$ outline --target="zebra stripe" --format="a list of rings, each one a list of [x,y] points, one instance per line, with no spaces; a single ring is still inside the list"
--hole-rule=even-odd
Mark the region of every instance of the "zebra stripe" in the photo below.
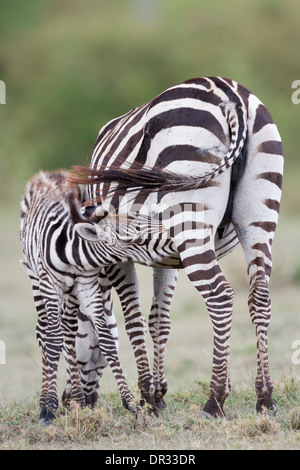
[[[104,296],[99,288],[99,272],[102,266],[108,265],[130,260],[148,264],[167,255],[165,240],[160,252],[150,256],[146,250],[142,252],[129,242],[121,240],[114,228],[105,223],[100,227],[94,222],[100,219],[94,214],[85,219],[80,213],[80,207],[83,199],[80,188],[69,183],[67,172],[58,171],[53,173],[41,172],[33,177],[27,185],[25,194],[21,204],[21,242],[25,260],[23,263],[32,282],[33,297],[38,315],[37,330],[37,338],[42,350],[43,372],[42,390],[40,399],[41,417],[46,423],[52,421],[58,406],[57,389],[57,368],[61,351],[64,346],[70,380],[64,395],[64,400],[68,400],[70,393],[81,405],[85,404],[84,395],[81,386],[82,379],[85,391],[92,392],[84,383],[84,363],[79,376],[75,347],[75,338],[77,323],[77,315],[80,319],[79,307],[90,320],[96,333],[100,352],[95,360],[97,365],[94,376],[101,375],[101,369],[108,363],[111,367],[118,385],[123,404],[127,408],[135,410],[132,400],[133,396],[125,379],[117,354],[115,321],[106,305]],[[161,237],[160,227],[157,225],[157,238]],[[140,235],[143,239],[143,229]]]
[[[267,347],[267,335],[270,313],[269,279],[272,267],[271,246],[277,222],[281,195],[283,164],[281,139],[276,126],[264,105],[250,91],[233,81],[216,77],[189,80],[167,90],[147,103],[110,122],[102,128],[96,141],[90,169],[77,168],[78,181],[88,185],[88,197],[99,204],[108,202],[119,211],[129,211],[137,202],[146,214],[155,203],[169,229],[177,233],[172,240],[190,280],[203,296],[213,324],[214,338],[213,366],[210,396],[204,408],[205,413],[214,416],[224,416],[223,404],[230,391],[229,368],[229,343],[232,314],[233,290],[225,278],[218,264],[218,258],[229,253],[237,243],[241,243],[245,254],[250,285],[249,304],[251,318],[256,328],[258,363],[256,385],[258,412],[265,406],[273,410],[274,406],[272,396],[273,386],[269,371]],[[183,210],[187,204],[202,205],[205,224],[199,234],[193,227],[193,218],[190,211]],[[171,207],[183,206],[182,216],[185,223],[191,222],[191,230],[178,232],[175,222],[167,215]],[[130,192],[131,196],[120,203],[120,197]]]

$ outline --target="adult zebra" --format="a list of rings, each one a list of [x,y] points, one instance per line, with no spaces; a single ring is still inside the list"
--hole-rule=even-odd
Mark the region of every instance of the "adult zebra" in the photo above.
[[[250,315],[256,329],[257,341],[257,375],[255,383],[257,395],[257,412],[264,407],[275,409],[272,397],[273,386],[269,370],[267,342],[267,333],[271,315],[269,284],[272,266],[271,247],[278,218],[281,193],[283,166],[283,155],[280,135],[268,111],[258,98],[245,88],[231,80],[215,77],[206,77],[189,80],[168,89],[147,103],[110,122],[101,129],[95,144],[90,169],[76,168],[82,175],[77,181],[88,184],[90,198],[99,204],[106,200],[119,210],[130,211],[132,204],[139,204],[143,211],[149,211],[154,204],[167,208],[162,214],[173,234],[172,238],[189,279],[204,298],[213,324],[214,336],[213,366],[209,397],[203,412],[213,416],[224,416],[223,404],[230,391],[229,368],[229,345],[232,316],[233,290],[220,269],[216,255],[226,255],[239,241],[244,249],[250,285],[249,302]],[[204,216],[202,230],[197,230],[192,224],[201,203]],[[184,223],[191,222],[190,230],[182,231],[177,224],[178,210]],[[170,270],[160,271],[160,278],[174,286],[175,278],[168,280]],[[129,188],[136,190],[133,197],[127,198]],[[116,269],[126,274],[126,269],[119,265]],[[169,209],[175,206],[177,218]],[[120,206],[119,197],[125,196]],[[165,392],[164,383],[161,388]]]
[[[38,316],[36,335],[42,351],[42,389],[40,397],[41,418],[46,423],[50,423],[55,416],[58,404],[57,389],[57,369],[63,345],[71,382],[71,397],[82,405],[87,404],[82,390],[75,350],[75,337],[77,330],[77,318],[79,307],[92,324],[97,336],[97,345],[100,349],[98,368],[103,367],[108,363],[111,367],[118,385],[123,404],[128,409],[136,412],[136,407],[132,400],[133,396],[126,381],[118,358],[116,342],[115,321],[102,303],[103,298],[98,279],[101,267],[130,260],[145,264],[149,264],[172,253],[171,244],[164,239],[164,231],[159,221],[153,227],[152,234],[160,246],[155,254],[131,243],[131,235],[128,241],[123,241],[115,229],[122,230],[123,218],[119,217],[109,225],[104,221],[98,226],[99,218],[95,211],[86,218],[82,216],[80,210],[83,199],[83,189],[67,181],[70,173],[63,171],[37,173],[27,184],[25,194],[21,203],[21,218],[20,237],[25,260],[23,264],[31,280],[34,300]],[[148,245],[148,219],[140,218],[140,230],[139,239],[142,244]]]

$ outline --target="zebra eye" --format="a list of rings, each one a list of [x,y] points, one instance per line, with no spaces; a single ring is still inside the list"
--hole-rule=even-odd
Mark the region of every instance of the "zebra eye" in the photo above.
[[[82,207],[81,210],[82,215],[87,218],[91,216],[94,212],[95,211],[95,207],[93,206],[85,206],[87,207]]]

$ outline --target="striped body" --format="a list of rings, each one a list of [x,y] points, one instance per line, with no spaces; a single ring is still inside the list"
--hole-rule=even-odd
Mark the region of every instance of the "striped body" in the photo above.
[[[204,298],[213,324],[214,338],[213,368],[211,382],[211,393],[203,412],[213,416],[224,416],[223,404],[230,391],[229,366],[229,347],[232,316],[233,290],[220,269],[218,258],[227,254],[240,242],[244,250],[250,284],[249,307],[251,318],[256,328],[258,365],[256,382],[257,410],[274,407],[272,396],[273,387],[268,365],[267,334],[271,314],[269,290],[269,281],[272,265],[271,247],[277,222],[280,202],[283,167],[282,144],[277,128],[265,106],[250,91],[230,80],[212,77],[190,80],[167,90],[149,102],[110,122],[102,128],[96,141],[90,169],[80,169],[83,174],[78,180],[89,185],[89,197],[99,204],[109,203],[120,211],[131,211],[138,203],[142,212],[148,214],[155,205],[163,220],[189,279]],[[174,287],[176,280],[173,270],[158,270],[155,275],[160,284]],[[165,382],[156,371],[157,389],[162,395],[166,389]],[[161,310],[153,306],[158,302],[154,299],[149,330],[155,317],[160,321]],[[193,224],[200,206],[203,213],[201,229]],[[114,268],[126,277],[127,267],[118,266]],[[172,295],[170,294],[164,312],[164,319],[168,313]]]
[[[83,198],[80,187],[68,183],[68,173],[59,171],[50,173],[41,172],[33,177],[27,185],[25,194],[21,204],[21,241],[25,260],[24,265],[31,279],[34,299],[38,315],[37,338],[42,350],[43,368],[43,380],[40,400],[41,410],[41,417],[46,422],[51,421],[58,406],[56,377],[59,358],[63,345],[67,361],[68,370],[71,381],[66,391],[66,399],[71,390],[71,396],[83,406],[86,401],[82,390],[75,350],[75,337],[77,330],[77,319],[80,309],[93,327],[92,337],[98,342],[97,366],[100,372],[107,363],[111,366],[117,382],[124,406],[131,408],[130,403],[132,396],[124,376],[118,359],[116,343],[117,338],[115,319],[105,304],[105,294],[99,289],[99,276],[101,267],[127,260],[150,264],[166,256],[167,244],[163,241],[162,248],[153,255],[119,238],[115,228],[122,225],[121,217],[116,221],[99,225],[94,222],[100,219],[93,213],[88,219],[81,216],[80,209]],[[162,236],[161,227],[157,223],[155,236],[159,240]],[[83,322],[78,329],[82,333]],[[82,368],[84,377],[84,364],[79,364]],[[140,235],[143,240],[143,228]]]

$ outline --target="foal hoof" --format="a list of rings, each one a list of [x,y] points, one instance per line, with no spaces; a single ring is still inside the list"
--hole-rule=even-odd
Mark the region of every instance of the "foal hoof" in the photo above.
[[[98,398],[98,393],[96,392],[92,392],[91,394],[87,395],[85,395],[85,399],[86,405],[92,407],[90,408],[94,408],[97,402]]]
[[[54,424],[53,421],[55,420],[55,416],[53,412],[49,411],[45,411],[47,412],[42,412],[40,416],[40,421],[42,424],[42,425],[46,427]]]
[[[256,406],[256,410],[257,414],[259,414],[268,413],[272,415],[276,415],[277,411],[277,409],[274,403],[268,406],[262,405],[258,403]]]
[[[256,405],[256,409],[257,413],[261,413],[268,412],[275,415],[277,411],[277,409],[273,401],[272,394],[271,390],[269,391],[259,392]]]
[[[155,404],[156,406],[160,411],[167,408],[167,404],[166,403],[162,397],[158,398],[155,398]]]
[[[122,398],[122,403],[125,409],[129,411],[137,418],[140,408],[136,403],[136,401],[133,396],[129,396],[131,397]]]
[[[46,427],[50,426],[54,424],[53,421],[54,420],[46,419],[48,420],[43,420],[41,421],[43,426]]]

